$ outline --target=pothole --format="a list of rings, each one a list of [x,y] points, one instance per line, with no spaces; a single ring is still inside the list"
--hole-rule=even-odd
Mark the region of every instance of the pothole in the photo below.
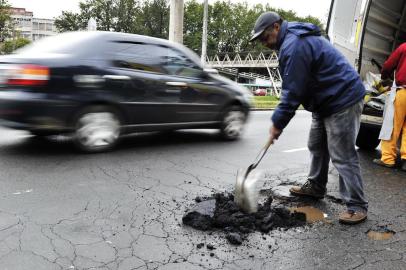
[[[313,223],[321,221],[324,221],[328,216],[327,214],[318,209],[311,206],[305,206],[301,207],[295,207],[289,208],[290,211],[294,213],[303,213],[305,216],[307,222],[309,223]]]
[[[371,229],[367,231],[367,233],[368,237],[372,240],[377,240],[379,241],[384,240],[388,240],[392,238],[396,233],[395,231],[391,230],[386,226],[378,226],[377,228]]]
[[[258,212],[251,214],[243,213],[234,201],[234,196],[231,194],[217,194],[212,197],[197,203],[195,207],[188,211],[184,216],[182,220],[184,224],[203,231],[212,230],[217,230],[226,232],[226,238],[231,244],[240,245],[247,234],[256,231],[267,233],[273,229],[282,228],[290,228],[306,225],[306,217],[304,213],[290,211],[288,208],[281,206],[272,206],[272,197],[268,197],[265,203],[259,205]]]

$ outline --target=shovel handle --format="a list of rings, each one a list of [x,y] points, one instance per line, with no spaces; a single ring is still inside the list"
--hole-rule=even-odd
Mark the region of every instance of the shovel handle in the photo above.
[[[253,164],[252,165],[251,170],[255,169],[259,164],[267,152],[272,143],[272,139],[270,137],[267,142],[261,150],[257,156]]]

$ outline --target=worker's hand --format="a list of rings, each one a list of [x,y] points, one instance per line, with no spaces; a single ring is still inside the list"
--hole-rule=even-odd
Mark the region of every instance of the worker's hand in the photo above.
[[[272,125],[269,132],[270,134],[270,143],[273,144],[275,140],[277,140],[282,132],[283,131],[279,129]]]

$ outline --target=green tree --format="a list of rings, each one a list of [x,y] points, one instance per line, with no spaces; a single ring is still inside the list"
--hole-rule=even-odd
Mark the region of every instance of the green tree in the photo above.
[[[185,3],[184,20],[184,44],[196,52],[201,53],[202,39],[203,15],[203,4],[198,3],[197,0],[192,0]]]
[[[96,18],[97,25],[97,29],[99,30],[110,31],[114,31],[114,21],[113,17],[115,12],[113,4],[113,0],[90,0],[92,1],[88,1],[91,8],[91,12],[92,17]]]
[[[81,15],[76,13],[63,11],[61,16],[55,19],[55,25],[59,32],[71,31],[75,31],[79,30],[83,28],[81,17]]]
[[[5,41],[2,45],[2,46],[1,50],[3,54],[9,54],[16,50],[25,46],[31,43],[31,41],[25,38],[19,37],[17,39],[9,40]]]
[[[114,13],[113,8],[113,0],[88,0],[79,3],[80,13],[66,12],[62,12],[62,15],[55,19],[55,24],[59,32],[82,30],[87,29],[87,25],[90,18],[95,18],[97,23],[98,30],[112,30]]]
[[[97,21],[97,30],[124,32],[141,34],[164,38],[168,38],[169,10],[168,0],[87,0],[79,4],[80,9],[79,13],[65,12],[55,20],[58,31],[62,32],[75,30],[86,29],[88,20],[93,17]]]
[[[140,3],[135,0],[115,0],[113,4],[114,4],[114,17],[117,18],[116,22],[114,27],[116,31],[120,32],[133,33],[137,32],[137,19],[140,15],[141,10]]]
[[[137,28],[136,26],[137,33],[150,36],[167,39],[169,36],[169,0],[144,0],[141,7],[141,12],[139,15],[137,22]]]
[[[268,4],[266,5],[258,4],[253,6],[248,4],[248,2],[242,3],[236,3],[229,0],[220,0],[209,6],[208,43],[208,54],[211,55],[218,52],[223,53],[249,51],[263,51],[264,49],[261,45],[250,43],[251,31],[256,20],[260,14],[266,11],[276,11],[285,19],[289,21],[293,21],[310,22],[322,27],[320,20],[312,16],[308,16],[304,18],[297,15],[294,11],[288,10],[275,9]],[[201,52],[202,27],[203,13],[203,5],[195,0],[190,0],[185,3],[185,15],[184,38],[184,44],[196,52]]]
[[[55,23],[59,31],[68,31],[86,29],[88,20],[92,17],[96,19],[98,30],[112,31],[133,33],[163,38],[168,38],[169,28],[169,0],[85,0],[79,4],[80,9],[79,13],[63,12],[61,16],[57,18]],[[298,16],[294,11],[288,10],[275,9],[268,4],[249,5],[248,2],[242,3],[236,3],[230,0],[218,0],[209,6],[208,41],[208,54],[247,51],[262,51],[263,47],[249,42],[253,25],[260,14],[266,11],[276,11],[285,19],[289,21],[306,21],[322,26],[320,20],[311,16],[303,18]],[[203,4],[195,0],[187,0],[185,4],[184,31],[184,44],[198,53],[201,53],[203,9]]]
[[[87,25],[90,18],[92,17],[96,18],[96,16],[92,16],[95,14],[93,5],[95,4],[91,0],[87,0],[84,2],[80,2],[79,5],[80,13],[67,12],[63,11],[61,16],[57,17],[55,20],[55,25],[59,32],[61,32],[83,30],[87,29]]]
[[[6,38],[10,37],[12,32],[13,24],[12,20],[10,16],[10,6],[7,0],[0,0],[0,42],[3,42]]]

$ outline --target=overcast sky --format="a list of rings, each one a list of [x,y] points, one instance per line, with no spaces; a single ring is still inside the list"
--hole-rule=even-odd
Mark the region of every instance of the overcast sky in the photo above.
[[[69,11],[78,12],[79,10],[78,4],[85,0],[7,0],[14,7],[21,7],[34,12],[34,17],[41,18],[52,18],[61,15],[62,11]],[[311,15],[319,18],[324,22],[326,22],[329,8],[331,0],[231,0],[242,2],[246,1],[250,4],[260,3],[264,4],[268,3],[272,6],[277,8],[290,9],[296,11],[298,15],[303,16]],[[215,0],[209,0],[210,3],[217,1]],[[198,1],[203,2],[203,0]]]

